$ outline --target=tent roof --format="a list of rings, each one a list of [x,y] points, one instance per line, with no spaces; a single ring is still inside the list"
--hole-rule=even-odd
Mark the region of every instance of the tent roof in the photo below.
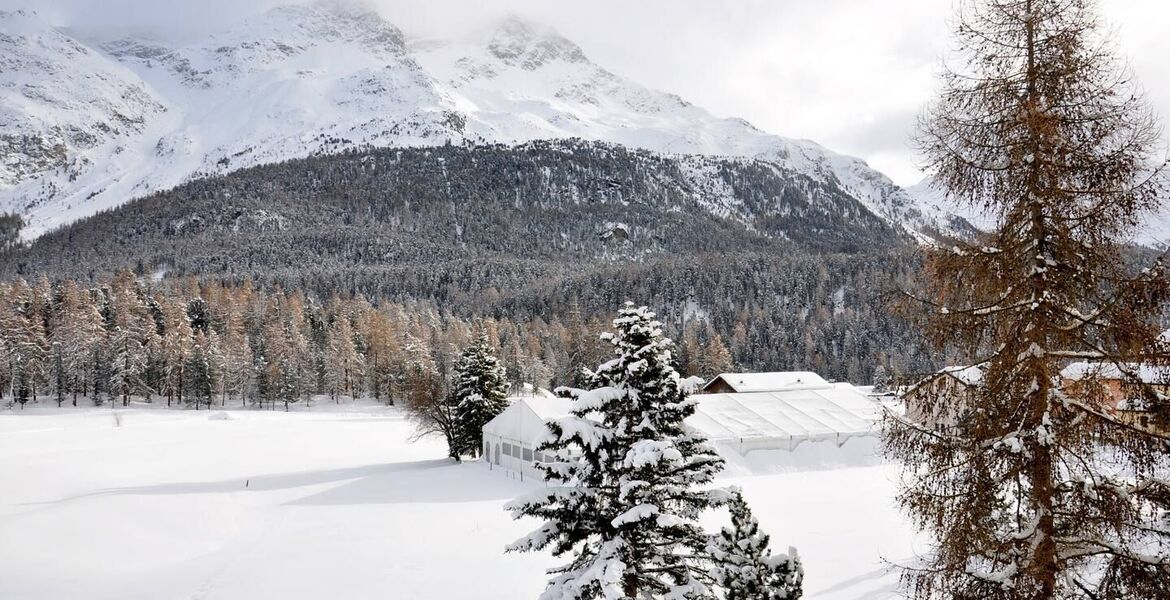
[[[518,399],[520,401],[525,403],[536,415],[542,419],[547,419],[560,417],[568,415],[570,410],[571,398],[549,397],[530,397]]]
[[[545,429],[544,422],[550,419],[567,416],[569,412],[570,399],[554,397],[550,394],[545,395],[513,397],[508,399],[511,404],[503,412],[484,425],[484,432],[515,441],[530,441],[543,434]]]
[[[873,432],[874,424],[881,419],[881,408],[852,385],[826,385],[816,389],[799,388],[781,391],[740,393],[696,394],[691,397],[697,401],[696,413],[687,419],[687,425],[701,432],[713,441],[771,438],[793,438],[808,439],[867,434]],[[542,434],[544,421],[569,415],[571,400],[562,398],[523,397],[514,399],[511,406],[485,426],[484,431],[508,439],[529,441]]]
[[[831,386],[818,389],[798,389],[783,391],[743,393],[703,394],[693,396],[699,402],[696,412],[686,423],[702,432],[713,441],[756,438],[820,438],[841,435],[858,435],[873,432],[874,424],[881,419],[880,407],[851,386]]]
[[[775,391],[797,388],[819,388],[832,386],[828,382],[814,372],[794,372],[738,373],[724,373],[719,375],[703,388],[707,389],[717,381],[722,380],[737,392],[743,393],[752,392]]]

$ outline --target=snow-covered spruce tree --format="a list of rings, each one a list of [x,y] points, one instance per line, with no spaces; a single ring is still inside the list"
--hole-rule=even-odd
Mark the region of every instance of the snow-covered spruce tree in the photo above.
[[[505,375],[505,371],[494,354],[486,335],[481,333],[471,345],[464,350],[456,366],[452,391],[455,408],[458,454],[478,456],[481,452],[483,426],[508,407],[507,396],[508,385]]]
[[[873,391],[879,393],[885,393],[891,390],[892,379],[884,364],[879,364],[875,367],[872,380]]]
[[[707,551],[712,562],[711,576],[715,585],[723,591],[721,598],[725,600],[795,600],[802,596],[803,569],[795,548],[790,547],[788,554],[769,554],[769,535],[760,532],[758,523],[739,488],[729,488],[726,504],[731,515],[731,525],[712,537]]]
[[[188,402],[193,402],[198,411],[202,402],[211,410],[211,402],[216,383],[211,357],[212,352],[206,337],[198,333],[187,358],[183,373],[185,378],[184,388],[187,392],[186,398]]]
[[[941,429],[892,417],[887,432],[888,452],[906,466],[900,502],[913,521],[936,540],[921,564],[907,566],[903,580],[916,599],[1107,599],[1166,598],[1170,571],[1170,488],[1167,484],[1170,404],[1164,394],[1137,379],[1136,364],[1165,362],[1165,350],[1158,347],[1159,319],[1170,294],[1162,261],[1137,272],[1119,247],[1138,220],[1158,204],[1155,151],[1159,130],[1124,69],[1111,54],[1091,0],[982,0],[963,3],[957,33],[965,63],[943,77],[943,92],[922,120],[920,142],[937,185],[955,198],[985,211],[996,220],[995,230],[971,243],[958,242],[930,250],[927,334],[938,345],[985,369],[982,383],[963,394],[919,394],[925,414],[952,414],[958,418]],[[1127,388],[1149,400],[1151,427],[1121,417],[1102,385],[1064,385],[1059,375],[1069,360],[1095,360],[1127,374]]]
[[[712,598],[705,558],[708,537],[696,523],[699,514],[717,504],[710,491],[703,489],[723,467],[723,461],[701,435],[684,429],[683,420],[694,412],[694,401],[687,397],[699,379],[682,380],[673,365],[672,342],[663,337],[660,323],[648,309],[627,304],[614,322],[617,333],[602,335],[612,346],[614,358],[588,374],[589,390],[563,390],[574,398],[569,417],[549,423],[549,435],[537,450],[557,457],[559,462],[540,464],[549,486],[507,505],[514,518],[535,517],[544,521],[536,530],[509,546],[509,551],[532,551],[550,548],[556,556],[572,554],[572,561],[551,571],[554,575],[541,598],[545,600],[678,598]]]

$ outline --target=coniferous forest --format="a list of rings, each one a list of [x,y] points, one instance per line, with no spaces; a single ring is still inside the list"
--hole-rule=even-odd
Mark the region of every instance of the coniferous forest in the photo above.
[[[47,277],[55,289],[67,277],[93,297],[111,297],[112,274],[125,270],[151,288],[140,296],[180,294],[172,302],[215,301],[207,290],[248,286],[256,293],[301,296],[307,323],[323,317],[314,313],[345,299],[398,310],[413,319],[439,323],[440,330],[481,320],[515,325],[523,348],[530,333],[546,345],[525,350],[547,375],[511,378],[536,384],[566,382],[573,370],[547,331],[605,321],[627,300],[653,306],[679,344],[685,373],[709,375],[724,370],[812,370],[834,379],[868,383],[878,365],[896,374],[924,372],[934,366],[907,323],[889,311],[893,294],[909,285],[919,267],[918,248],[839,188],[761,161],[664,156],[611,145],[570,141],[534,143],[514,148],[494,146],[372,150],[298,160],[190,182],[43,235],[30,246],[13,248],[0,262],[0,274],[12,281]],[[443,369],[450,361],[428,341],[427,350]],[[516,374],[528,359],[506,357]],[[186,278],[201,282],[200,290],[173,282]]]

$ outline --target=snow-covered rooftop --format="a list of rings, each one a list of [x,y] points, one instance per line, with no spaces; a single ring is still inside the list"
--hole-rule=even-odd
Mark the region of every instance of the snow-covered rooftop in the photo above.
[[[961,383],[968,386],[976,386],[983,382],[985,367],[977,365],[975,366],[951,366],[941,369],[939,373],[952,377]]]
[[[722,381],[737,392],[742,393],[776,391],[794,389],[806,389],[831,388],[831,384],[813,372],[794,371],[790,372],[742,373],[728,373],[720,374],[705,386],[704,391],[713,387],[718,381]]]
[[[713,441],[722,441],[771,438],[784,439],[837,439],[850,436],[871,434],[881,417],[880,408],[854,388],[829,386],[821,389],[800,389],[776,392],[701,394],[693,397],[699,402],[696,414],[687,419],[687,424],[702,432]]]
[[[1170,366],[1161,366],[1126,363],[1119,364],[1098,362],[1078,361],[1070,364],[1062,370],[1061,376],[1066,379],[1075,381],[1087,378],[1106,380],[1131,380],[1135,375],[1142,383],[1151,384],[1165,384],[1170,383]]]

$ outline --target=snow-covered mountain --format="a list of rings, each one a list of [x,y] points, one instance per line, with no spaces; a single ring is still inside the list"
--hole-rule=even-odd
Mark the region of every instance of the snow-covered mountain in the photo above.
[[[28,216],[29,236],[187,180],[255,165],[358,147],[409,146],[472,143],[516,144],[539,139],[579,138],[615,143],[662,153],[755,158],[837,185],[884,219],[916,234],[964,227],[949,214],[920,208],[918,199],[858,159],[836,154],[810,141],[789,139],[758,130],[742,119],[720,119],[672,94],[656,91],[616,75],[591,62],[578,45],[551,30],[514,18],[476,35],[456,40],[406,40],[398,29],[373,11],[338,2],[276,8],[193,44],[179,46],[135,38],[83,42],[25,12],[0,14],[0,152],[0,210],[16,210]]]
[[[978,229],[987,230],[995,226],[995,218],[979,208],[960,201],[940,190],[928,178],[906,190],[915,200],[922,213],[933,216],[936,220],[955,219],[954,224],[966,223]],[[1144,218],[1142,225],[1132,234],[1132,239],[1135,243],[1154,248],[1165,249],[1170,247],[1170,202],[1166,202],[1159,211]],[[1163,174],[1163,189],[1170,190],[1170,171]]]
[[[24,12],[0,13],[0,182],[9,205],[23,194],[41,198],[60,198],[77,193],[70,181],[101,167],[101,154],[118,154],[149,131],[168,110],[167,104],[129,69],[68,36],[44,25],[34,14]]]

